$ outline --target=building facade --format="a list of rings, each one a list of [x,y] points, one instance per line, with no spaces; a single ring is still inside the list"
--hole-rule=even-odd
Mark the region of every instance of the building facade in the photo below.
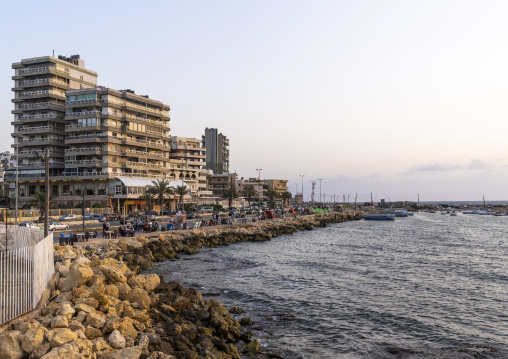
[[[205,133],[202,137],[203,146],[206,150],[206,161],[205,168],[212,171],[216,174],[229,173],[229,139],[221,133],[220,134],[216,128],[206,128]]]

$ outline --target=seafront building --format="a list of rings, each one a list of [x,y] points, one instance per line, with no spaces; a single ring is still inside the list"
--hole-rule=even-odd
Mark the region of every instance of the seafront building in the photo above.
[[[97,85],[97,74],[85,68],[78,54],[69,58],[60,56],[56,58],[50,56],[26,59],[12,65],[15,70],[14,104],[14,148],[19,149],[18,191],[20,209],[38,191],[45,191],[43,151],[48,147],[50,154],[50,193],[59,205],[72,207],[84,201],[88,208],[97,203],[123,213],[143,209],[147,204],[141,198],[153,180],[168,179],[171,186],[182,185],[191,187],[191,193],[186,201],[198,196],[199,189],[206,186],[205,177],[200,164],[204,159],[203,151],[196,155],[189,150],[183,159],[171,149],[169,106],[146,96],[137,95],[131,90],[118,91]],[[14,197],[15,170],[6,173],[7,181],[11,182],[9,196]],[[176,208],[177,196],[166,196],[166,208]],[[200,140],[194,140],[193,144],[199,144]]]
[[[216,174],[229,173],[229,139],[221,133],[220,134],[216,128],[206,128],[205,133],[202,137],[203,146],[206,150],[206,161],[205,168],[212,171]]]

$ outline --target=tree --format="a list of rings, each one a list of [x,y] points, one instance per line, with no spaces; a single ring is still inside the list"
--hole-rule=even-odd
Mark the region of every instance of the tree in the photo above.
[[[184,197],[184,196],[188,194],[190,192],[188,187],[183,185],[181,186],[177,186],[175,192],[176,195],[179,195],[179,206],[183,211]]]
[[[241,195],[246,198],[249,204],[249,208],[251,205],[251,203],[252,199],[256,198],[257,194],[257,193],[253,186],[247,186],[241,191]]]
[[[274,208],[275,208],[275,197],[276,199],[279,195],[277,191],[269,189],[265,192],[265,196],[269,199],[271,207]]]
[[[161,214],[162,216],[163,207],[164,195],[169,195],[173,194],[173,188],[169,186],[169,181],[167,180],[155,180],[157,181],[152,181],[152,185],[148,187],[147,191],[150,191],[153,195],[158,196],[160,203],[160,208]]]
[[[228,207],[230,211],[232,207],[232,203],[235,198],[238,198],[238,194],[236,190],[233,188],[230,187],[225,190],[224,190],[222,194],[222,198],[228,199]]]
[[[39,191],[41,192],[36,192],[26,204],[32,207],[36,207],[40,211],[40,215],[39,219],[41,219],[45,217],[45,202],[46,204],[45,192]],[[50,196],[50,205],[53,205],[53,198],[54,197]]]
[[[281,194],[281,198],[283,199],[283,203],[289,205],[289,201],[292,197],[292,193],[291,193],[287,191]]]
[[[150,211],[151,211],[151,204],[153,200],[154,200],[156,195],[154,189],[151,187],[147,189],[144,194],[139,197],[140,200],[145,201],[147,205],[146,208],[148,209],[147,212]]]

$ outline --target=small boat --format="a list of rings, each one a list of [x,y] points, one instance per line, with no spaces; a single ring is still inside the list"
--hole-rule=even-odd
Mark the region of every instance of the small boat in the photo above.
[[[455,211],[451,211],[450,214],[450,216],[457,216],[457,212]]]
[[[392,210],[384,210],[380,209],[378,210],[364,210],[363,218],[366,220],[394,220],[395,218],[395,212]]]
[[[435,210],[429,210],[429,213],[435,213]]]
[[[467,210],[462,212],[464,214],[474,214],[478,213],[474,210]]]
[[[449,213],[446,211],[441,211],[441,215],[445,215]]]
[[[395,212],[395,217],[408,217],[408,214],[406,210],[402,209],[396,209],[394,210]]]

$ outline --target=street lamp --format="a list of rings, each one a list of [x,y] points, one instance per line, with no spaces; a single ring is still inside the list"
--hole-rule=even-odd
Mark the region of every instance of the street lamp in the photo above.
[[[261,184],[260,171],[263,169],[256,169],[258,172],[258,181],[259,185],[258,196],[258,210],[260,214],[261,212],[261,195],[262,189]]]
[[[320,204],[322,202],[321,197],[322,199],[321,194],[321,181],[324,179],[318,179],[320,182],[320,198],[319,196],[320,200]]]
[[[300,176],[302,180],[302,206],[303,208],[304,197],[303,184],[303,180],[305,175],[300,175]]]

